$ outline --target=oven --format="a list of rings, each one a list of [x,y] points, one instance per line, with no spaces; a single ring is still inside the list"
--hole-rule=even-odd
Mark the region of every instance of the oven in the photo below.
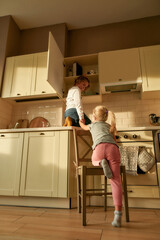
[[[160,186],[160,130],[155,130],[157,131],[153,131],[154,146],[155,148],[155,156],[157,164],[157,168],[158,176],[159,188]]]
[[[127,174],[127,179],[128,193],[129,197],[137,197],[144,198],[142,197],[149,198],[159,198],[159,185],[158,174],[157,157],[155,158],[154,136],[152,131],[148,130],[143,131],[139,130],[140,131],[120,131],[118,132],[118,136],[116,136],[118,145],[121,146],[138,146],[140,150],[142,146],[143,147],[146,147],[145,148],[149,154],[153,156],[155,159],[155,163],[149,171],[145,173],[137,170],[137,175],[135,175]],[[158,136],[160,137],[160,133]]]
[[[157,163],[160,163],[160,130],[156,130],[158,131],[153,131],[153,135],[155,150],[155,155]]]

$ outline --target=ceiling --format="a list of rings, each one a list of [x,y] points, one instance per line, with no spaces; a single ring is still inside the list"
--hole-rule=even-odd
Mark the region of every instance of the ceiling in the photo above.
[[[153,16],[160,15],[160,0],[0,0],[0,17],[4,16],[11,15],[17,24],[20,29],[25,29],[38,27],[42,26],[53,25],[61,23],[66,23],[69,30],[83,28],[124,21],[136,19]]]

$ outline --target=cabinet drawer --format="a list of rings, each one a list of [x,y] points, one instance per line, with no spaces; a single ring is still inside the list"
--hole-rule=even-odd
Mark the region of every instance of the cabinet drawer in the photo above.
[[[160,197],[159,192],[159,188],[155,186],[129,186],[127,187],[128,193],[128,197],[132,197],[145,198],[158,198]]]
[[[128,197],[139,198],[159,198],[160,196],[159,191],[159,187],[155,186],[127,186]],[[107,186],[107,191],[111,192],[111,186],[109,186],[111,185]]]
[[[20,135],[21,134],[23,133],[0,133],[0,138],[18,138]]]
[[[24,133],[31,137],[38,137],[43,136],[41,137],[46,136],[55,136],[55,132],[48,132],[43,131],[39,132],[36,132]]]

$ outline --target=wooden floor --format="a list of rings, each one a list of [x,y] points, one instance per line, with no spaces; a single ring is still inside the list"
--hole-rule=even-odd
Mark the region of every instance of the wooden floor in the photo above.
[[[110,225],[113,218],[113,208],[108,208],[106,213],[104,212],[102,207],[98,208],[91,207],[87,209],[87,227],[81,227],[81,214],[78,214],[76,209],[69,210],[63,209],[35,208],[23,207],[18,207],[0,206],[0,240],[69,240],[126,240],[160,240],[160,209],[156,210],[146,209],[130,209],[130,222],[126,223],[123,216],[121,228],[115,228]]]

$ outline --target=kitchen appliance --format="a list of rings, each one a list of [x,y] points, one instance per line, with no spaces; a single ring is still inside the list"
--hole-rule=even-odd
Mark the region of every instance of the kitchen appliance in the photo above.
[[[158,177],[157,175],[158,179],[159,187],[160,189],[160,129],[158,130],[153,131],[154,146],[155,148],[155,156],[157,164],[157,169]]]
[[[157,114],[152,113],[150,114],[149,115],[149,120],[150,124],[156,126],[160,126],[160,117],[158,116],[155,115]]]
[[[155,159],[155,162],[153,166],[148,172],[144,173],[140,171],[138,173],[138,169],[137,172],[138,174],[135,176],[127,174],[127,183],[130,194],[129,196],[134,197],[134,190],[137,195],[137,196],[142,197],[156,198],[159,197],[159,190],[158,185],[159,187],[158,178],[157,163],[157,159]],[[145,148],[149,154],[155,157],[154,147],[153,136],[152,131],[148,130],[143,131],[139,130],[141,131],[120,131],[118,132],[118,136],[116,136],[118,145],[121,146],[134,146],[145,147]]]
[[[121,92],[136,91],[140,91],[142,86],[142,80],[140,79],[132,81],[124,81],[121,79],[120,78],[118,82],[102,83],[100,85],[102,95],[103,94],[110,93]]]
[[[155,154],[156,160],[159,164],[160,166],[160,130],[155,131],[153,132],[154,140],[155,150]],[[160,173],[159,174],[160,176]]]

